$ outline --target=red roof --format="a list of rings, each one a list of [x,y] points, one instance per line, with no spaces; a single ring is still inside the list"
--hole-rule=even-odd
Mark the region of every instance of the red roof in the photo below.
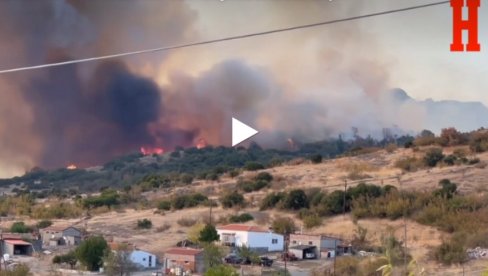
[[[22,240],[5,240],[5,242],[10,244],[17,245],[30,245],[32,244]]]
[[[217,227],[218,230],[241,231],[248,232],[269,232],[269,230],[264,229],[257,226],[246,225],[240,224],[230,224],[228,225]]]
[[[202,252],[203,252],[203,250],[190,248],[170,248],[170,249],[166,251],[166,254],[182,255],[186,255],[191,256],[197,255]]]

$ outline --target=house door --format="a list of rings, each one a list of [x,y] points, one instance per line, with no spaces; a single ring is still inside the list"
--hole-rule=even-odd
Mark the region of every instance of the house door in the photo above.
[[[149,264],[148,262],[150,268],[151,266],[152,268],[152,257],[153,256],[149,255]]]

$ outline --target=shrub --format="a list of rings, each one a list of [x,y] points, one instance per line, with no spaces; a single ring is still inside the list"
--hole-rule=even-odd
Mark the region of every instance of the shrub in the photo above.
[[[28,226],[23,222],[15,222],[11,225],[10,230],[10,232],[15,233],[28,233],[32,231],[32,228]]]
[[[266,172],[260,172],[254,179],[257,181],[262,181],[271,182],[273,180],[273,176],[270,173]]]
[[[272,221],[272,228],[275,232],[283,235],[287,235],[295,232],[296,228],[294,221],[292,219],[283,217],[279,217]]]
[[[400,159],[395,162],[395,167],[396,167],[406,172],[412,172],[417,170],[423,166],[422,162],[418,159],[414,157],[405,157]]]
[[[53,261],[52,259],[53,264],[60,264],[64,263],[70,265],[70,267],[72,270],[75,266],[77,262],[77,258],[75,252],[76,251],[71,251],[67,253],[62,255],[58,255],[53,258]]]
[[[342,275],[346,276],[347,275],[354,275],[358,274],[359,271],[360,273],[359,264],[359,259],[355,257],[351,256],[343,256],[345,257],[338,258],[335,265],[335,274],[338,275]]]
[[[286,196],[283,201],[282,208],[290,210],[299,210],[303,208],[308,208],[308,199],[304,191],[300,189],[294,189],[296,190],[291,190]]]
[[[264,167],[261,163],[255,162],[247,162],[244,167],[245,170],[251,171],[255,171],[259,170],[264,169]]]
[[[444,242],[434,250],[434,258],[439,262],[448,265],[455,264],[459,264],[463,263],[467,261],[467,256],[466,251],[464,247],[463,242],[461,237],[454,236],[449,240]]]
[[[167,211],[171,209],[171,202],[166,200],[164,200],[159,202],[157,207],[160,211],[161,210]]]
[[[220,198],[221,203],[224,208],[231,208],[235,206],[243,206],[245,202],[244,199],[244,197],[236,191],[232,191],[234,192],[227,193]]]
[[[262,201],[260,206],[260,210],[265,210],[275,208],[277,204],[283,200],[286,196],[286,194],[282,192],[278,192],[280,193],[271,193],[266,196]]]
[[[197,221],[195,219],[187,218],[181,218],[177,220],[177,224],[184,227],[190,227],[196,224]]]
[[[40,221],[36,224],[36,226],[39,230],[40,229],[46,228],[52,225],[52,221],[48,220],[42,220]]]
[[[255,191],[258,191],[268,186],[269,186],[269,182],[264,180],[257,180],[255,181],[239,181],[237,185],[237,187],[247,193]]]
[[[243,213],[239,215],[234,215],[229,218],[229,222],[234,223],[241,223],[250,221],[254,219],[254,218],[251,214],[247,213]]]
[[[313,164],[317,164],[322,163],[323,158],[322,155],[319,154],[315,154],[311,156],[310,155],[310,159]]]
[[[172,207],[177,210],[187,208],[195,207],[204,203],[208,201],[208,198],[204,195],[200,193],[194,193],[192,194],[176,196],[172,201]]]
[[[152,228],[152,221],[148,219],[144,218],[145,219],[139,220],[137,222],[137,228],[142,229],[148,229]]]
[[[164,232],[170,229],[171,227],[172,226],[168,224],[164,224],[161,226],[156,228],[156,231],[157,233]]]
[[[426,165],[430,167],[434,167],[436,166],[438,162],[442,161],[444,157],[444,155],[441,148],[430,148],[426,153],[424,157],[424,161]]]
[[[307,216],[303,217],[303,222],[306,229],[309,229],[320,226],[322,223],[322,219],[316,214],[311,214],[309,215],[305,215]]]
[[[450,166],[455,165],[456,161],[458,160],[457,156],[456,156],[452,154],[448,155],[443,159],[445,160],[443,160],[445,164],[450,165]]]

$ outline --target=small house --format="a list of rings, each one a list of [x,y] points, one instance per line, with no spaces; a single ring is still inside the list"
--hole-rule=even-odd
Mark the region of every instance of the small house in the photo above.
[[[216,228],[220,238],[221,244],[233,247],[240,247],[245,246],[257,251],[274,252],[283,250],[284,246],[284,239],[283,235],[274,233],[270,230],[255,226],[240,224],[230,224]]]
[[[80,245],[82,238],[82,231],[74,227],[70,226],[68,227],[53,226],[40,230],[40,232],[43,246],[48,246],[55,247],[53,246],[74,245]]]
[[[139,250],[133,250],[130,254],[130,259],[134,264],[140,268],[148,269],[149,268],[155,268],[157,265],[157,259],[156,255],[153,254],[145,251]]]
[[[165,252],[164,257],[164,265],[167,274],[182,275],[189,272],[192,273],[202,274],[205,272],[204,257],[203,250],[199,249],[189,248],[171,248]]]
[[[290,234],[289,241],[289,250],[294,249],[293,253],[299,258],[303,256],[302,258],[312,258],[312,256],[312,252],[315,256],[314,258],[331,258],[338,254],[343,254],[348,252],[350,246],[346,245],[342,239],[334,237],[323,235],[294,234],[293,234]],[[300,249],[302,253],[298,252]]]
[[[33,252],[40,250],[40,240],[34,235],[30,234],[8,233],[2,233],[0,236],[0,243],[2,254],[7,254],[11,256],[20,255],[31,256]]]

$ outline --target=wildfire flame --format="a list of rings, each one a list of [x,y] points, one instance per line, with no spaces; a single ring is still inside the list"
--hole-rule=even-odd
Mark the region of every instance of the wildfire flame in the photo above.
[[[69,169],[67,170],[73,170],[77,169],[77,166],[75,164],[71,164],[65,168]]]
[[[140,148],[140,152],[144,155],[151,155],[155,154],[160,155],[164,153],[164,149],[159,147],[144,147],[144,146]]]
[[[196,144],[197,149],[201,149],[206,147],[207,145],[207,143],[205,139],[201,138],[199,139],[198,140]]]

